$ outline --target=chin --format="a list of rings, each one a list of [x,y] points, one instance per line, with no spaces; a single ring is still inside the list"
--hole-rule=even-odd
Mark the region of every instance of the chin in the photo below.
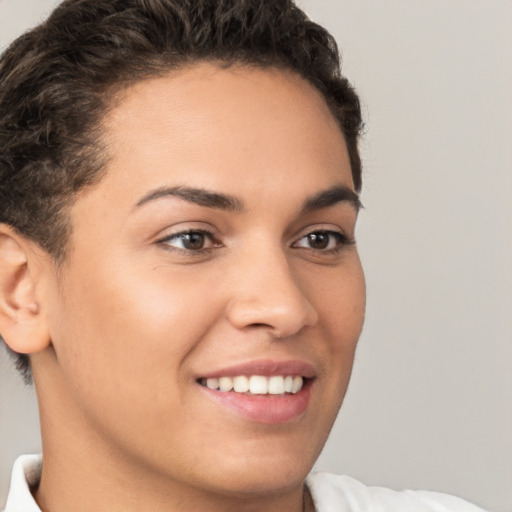
[[[299,471],[295,468],[289,467],[286,462],[280,463],[274,462],[274,465],[259,471],[255,470],[245,470],[235,475],[229,475],[223,481],[218,483],[216,487],[221,490],[220,494],[224,494],[239,497],[240,499],[259,496],[266,497],[276,496],[296,489],[302,485],[310,470],[310,469]]]
[[[240,496],[259,495],[268,495],[279,494],[300,487],[312,468],[318,454],[307,453],[312,449],[300,448],[300,444],[298,449],[279,452],[278,450],[270,450],[265,453],[261,449],[259,454],[255,455],[250,452],[241,450],[238,458],[229,460],[223,459],[221,465],[219,461],[214,465],[218,468],[204,468],[205,471],[214,469],[215,487],[222,489],[227,493]]]

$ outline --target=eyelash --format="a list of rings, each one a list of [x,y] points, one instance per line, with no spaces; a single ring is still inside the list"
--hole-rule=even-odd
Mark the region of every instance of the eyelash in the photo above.
[[[338,231],[323,229],[318,229],[307,233],[291,245],[297,247],[298,243],[311,237],[315,236],[315,237],[327,235],[329,238],[327,245],[328,246],[334,237],[335,241],[335,246],[331,248],[316,249],[309,247],[304,247],[305,249],[323,254],[330,254],[334,255],[340,252],[344,247],[356,244],[355,243],[355,239],[349,237],[343,233]]]
[[[205,229],[189,229],[166,236],[156,242],[170,250],[193,255],[199,255],[217,248],[222,247],[222,244],[215,239],[213,233]],[[330,255],[334,255],[338,253],[345,247],[355,244],[355,240],[349,237],[343,233],[338,231],[322,229],[318,229],[307,233],[294,242],[290,247],[297,248],[301,248],[321,254]],[[211,247],[202,247],[194,249],[183,247],[174,247],[170,242],[174,240],[183,240],[185,236],[200,235],[211,242]],[[316,237],[326,235],[329,237],[327,247],[331,244],[333,237],[335,240],[335,246],[330,248],[317,249],[310,247],[300,247],[298,244],[302,241],[314,236]]]
[[[212,232],[205,229],[189,229],[175,233],[174,233],[164,238],[159,240],[158,243],[164,245],[169,250],[174,250],[190,254],[196,254],[203,253],[210,250],[221,246],[220,242],[216,241]],[[198,234],[203,236],[212,243],[212,247],[203,248],[195,249],[191,249],[184,247],[175,247],[169,244],[172,240],[179,240],[188,235],[198,235]]]

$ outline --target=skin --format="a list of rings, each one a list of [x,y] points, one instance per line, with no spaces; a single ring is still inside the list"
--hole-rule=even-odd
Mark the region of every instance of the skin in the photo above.
[[[345,141],[321,94],[293,73],[273,69],[219,68],[205,63],[134,85],[125,92],[104,122],[103,136],[110,156],[106,175],[98,184],[79,195],[71,211],[72,235],[70,250],[63,266],[57,269],[51,258],[17,235],[3,231],[27,254],[31,308],[26,313],[38,325],[31,358],[40,407],[45,470],[35,496],[44,511],[198,511],[302,511],[302,483],[322,449],[347,389],[356,346],[363,322],[365,295],[363,275],[355,244],[339,243],[354,236],[358,208],[346,199],[327,206],[304,211],[306,200],[337,185],[354,191]],[[226,367],[261,359],[307,361],[317,371],[306,412],[286,423],[268,424],[251,421],[210,399],[197,382],[198,376]],[[210,208],[173,195],[150,196],[157,189],[180,186],[211,191],[235,198],[239,209]],[[211,231],[200,250],[186,250],[176,232],[201,229]],[[330,230],[327,249],[312,244],[307,234]]]

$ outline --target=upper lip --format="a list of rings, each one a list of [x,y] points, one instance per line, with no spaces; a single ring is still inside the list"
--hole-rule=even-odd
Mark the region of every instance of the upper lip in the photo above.
[[[310,379],[316,377],[316,370],[312,364],[298,360],[257,360],[253,361],[234,365],[221,369],[212,371],[202,375],[201,378],[237,377],[242,375],[249,376],[254,375],[269,376],[284,375],[301,376]]]

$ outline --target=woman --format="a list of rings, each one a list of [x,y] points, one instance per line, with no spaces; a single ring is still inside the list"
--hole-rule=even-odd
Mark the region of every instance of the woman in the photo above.
[[[6,510],[126,510],[282,510],[479,510],[453,497],[422,492],[404,493],[368,488],[349,478],[318,474],[307,478],[331,428],[346,391],[364,315],[364,280],[354,238],[361,184],[361,168],[357,144],[362,121],[357,96],[340,72],[336,44],[325,30],[309,21],[297,7],[286,1],[67,0],[43,24],[13,43],[2,59],[0,97],[1,197],[0,262],[1,274],[0,331],[26,378],[33,377],[40,409],[44,458],[21,458],[17,465]]]

